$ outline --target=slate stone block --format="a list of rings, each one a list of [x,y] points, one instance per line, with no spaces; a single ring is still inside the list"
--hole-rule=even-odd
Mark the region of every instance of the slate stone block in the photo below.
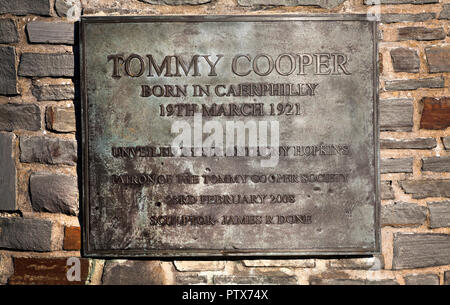
[[[40,130],[41,122],[41,113],[39,107],[35,105],[31,104],[2,104],[0,107],[0,130],[11,131],[21,129],[27,130],[34,131]]]
[[[20,148],[21,152],[20,157],[21,162],[31,163],[35,162],[40,163],[57,164],[76,165],[77,159],[77,144],[75,141],[56,138],[52,138],[36,136],[31,137],[24,136],[20,138]]]
[[[421,268],[445,265],[450,264],[450,235],[448,234],[406,233],[395,233],[394,238],[393,270]]]
[[[22,250],[27,251],[47,252],[52,250],[52,221],[42,219],[20,218],[14,218],[0,218],[0,248],[10,249],[18,251]]]
[[[15,22],[11,19],[0,19],[0,43],[5,43],[5,44],[18,42],[18,35],[17,28]]]
[[[11,211],[16,209],[16,170],[14,157],[13,155],[15,146],[14,141],[15,137],[13,133],[6,133],[0,132],[0,211]]]
[[[58,174],[43,172],[39,172],[35,173],[32,173],[30,177],[30,191],[31,203],[34,211],[42,212],[59,213],[76,216],[79,210],[77,181],[76,177]]]
[[[19,68],[19,76],[38,77],[42,77],[46,76],[53,77],[74,77],[74,56],[71,54],[53,54],[31,53],[23,53],[21,57]]]
[[[17,75],[15,63],[15,47],[6,47],[0,46],[0,59],[1,57],[0,66],[0,95],[14,95],[18,94],[17,85]]]

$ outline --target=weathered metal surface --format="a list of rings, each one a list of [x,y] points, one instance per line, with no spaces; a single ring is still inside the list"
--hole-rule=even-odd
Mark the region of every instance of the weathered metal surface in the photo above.
[[[195,17],[90,17],[81,19],[81,48],[83,119],[83,208],[84,215],[83,251],[86,256],[180,256],[369,254],[379,252],[379,190],[376,23],[360,16],[312,17],[286,16],[244,16]],[[221,134],[226,142],[226,124],[230,122],[254,122],[258,129],[257,136],[247,138],[244,147],[259,145],[264,134],[261,122],[279,127],[279,155],[271,166],[263,166],[262,161],[270,158],[259,156],[160,156],[163,147],[170,147],[178,134],[170,131],[178,123],[192,127],[192,147],[196,144],[198,128],[207,122],[218,122],[225,130]],[[195,108],[204,115],[200,124],[193,118]],[[209,108],[214,104],[225,104],[223,112]],[[269,143],[273,143],[276,132],[269,128]],[[199,135],[205,141],[214,130]]]

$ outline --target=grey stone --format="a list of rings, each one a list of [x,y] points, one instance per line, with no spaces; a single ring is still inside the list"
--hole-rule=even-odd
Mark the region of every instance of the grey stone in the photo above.
[[[333,259],[328,262],[328,267],[333,269],[352,270],[380,270],[384,268],[384,259],[382,255],[365,258],[338,259]]]
[[[18,35],[17,28],[13,20],[11,19],[0,19],[0,43],[14,43],[18,42]]]
[[[443,156],[441,157],[435,157],[423,158],[422,161],[422,169],[423,171],[444,172],[450,172],[450,156]]]
[[[395,233],[394,238],[393,269],[395,270],[404,269],[409,269],[430,267],[450,264],[450,234],[437,234],[415,233]]]
[[[346,0],[238,0],[238,4],[245,7],[252,6],[262,6],[260,5],[269,6],[317,6],[329,9],[334,8],[342,4]]]
[[[422,27],[404,27],[397,30],[399,41],[406,40],[417,40],[421,41],[438,40],[445,39],[446,35],[443,27],[436,28]]]
[[[33,21],[27,24],[26,29],[27,27],[28,38],[31,43],[38,43],[61,44],[65,44],[74,45],[74,23],[51,22]]]
[[[450,150],[450,137],[443,137],[442,140],[444,147],[446,150]]]
[[[75,87],[71,84],[41,84],[34,82],[32,89],[32,94],[36,97],[38,101],[54,101],[69,100],[73,100],[75,96]]]
[[[387,173],[412,173],[413,171],[412,167],[413,163],[413,158],[389,158],[387,159],[381,159],[380,164],[380,170],[382,174]]]
[[[39,172],[35,173],[32,173],[30,177],[30,191],[31,203],[34,211],[56,213],[61,213],[71,215],[77,215],[79,210],[78,201],[78,194],[77,179],[76,177],[45,172]]]
[[[407,22],[423,22],[428,20],[435,19],[436,15],[435,13],[420,13],[418,14],[381,14],[380,18],[381,23],[388,23]]]
[[[439,15],[438,19],[443,19],[450,20],[450,3],[448,4],[443,4],[443,6],[442,10]]]
[[[367,5],[387,4],[413,4],[417,5],[428,4],[438,3],[440,1],[438,0],[364,0],[364,4]]]
[[[400,186],[406,194],[411,194],[413,199],[421,199],[429,197],[450,197],[450,180],[404,180],[399,182]]]
[[[399,202],[399,203],[390,204],[381,206],[381,224],[384,226],[394,226],[413,225],[417,226],[422,224],[426,221],[427,215],[427,208],[416,204],[412,203]]]
[[[419,88],[445,88],[445,82],[444,78],[440,77],[436,77],[434,78],[419,79],[403,80],[399,80],[385,81],[385,90],[389,91],[396,90],[415,90]]]
[[[395,280],[391,279],[380,280],[374,281],[362,279],[321,279],[313,278],[310,282],[311,285],[400,285]]]
[[[151,4],[162,5],[198,5],[208,3],[212,1],[210,0],[139,0],[139,1]]]
[[[431,73],[450,72],[450,46],[437,46],[433,47],[429,47],[425,48],[425,52],[429,71]]]
[[[429,227],[431,228],[450,227],[450,201],[446,201],[442,202],[432,202],[428,203],[428,207],[430,212],[430,223]]]
[[[188,285],[203,284],[207,284],[207,278],[206,276],[196,275],[177,275],[176,278],[176,284],[179,285]]]
[[[15,137],[13,133],[6,133],[0,132],[0,211],[11,211],[16,209],[16,171],[15,162],[13,154],[14,150],[14,139]]]
[[[450,271],[445,271],[444,276],[444,285],[450,285]]]
[[[41,123],[41,113],[39,107],[35,105],[29,104],[4,104],[0,106],[0,130],[4,130],[9,131],[21,129],[36,131],[40,129]]]
[[[388,100],[380,100],[379,105],[380,112],[379,121],[381,131],[411,131],[413,126],[413,106],[412,99],[392,99]]]
[[[381,181],[380,185],[381,187],[380,194],[381,192],[381,199],[384,200],[390,200],[395,198],[395,196],[394,192],[392,188],[392,181]]]
[[[60,132],[76,132],[76,125],[75,112],[73,107],[66,107],[48,106],[46,113],[46,125],[48,129],[53,131]]]
[[[81,1],[79,0],[56,0],[55,3],[55,9],[58,15],[58,16],[62,17],[75,18],[81,16],[82,6]]]
[[[18,94],[17,87],[17,83],[16,85],[17,79],[15,61],[15,47],[0,47],[0,59],[1,57],[0,66],[0,95],[14,95]]]
[[[408,285],[439,285],[439,276],[435,274],[412,274],[414,275],[409,275],[405,276],[405,284]]]
[[[19,218],[13,217],[15,218],[0,218],[0,248],[15,250],[33,251],[44,252],[52,250],[52,221],[41,219]]]
[[[383,149],[434,149],[437,145],[436,139],[432,138],[415,138],[413,139],[380,139],[380,148]]]
[[[0,14],[5,14],[9,13],[15,15],[23,15],[32,14],[46,16],[50,16],[50,7],[49,0],[0,0]]]
[[[53,54],[31,53],[23,53],[21,57],[19,68],[19,76],[37,76],[66,77],[70,77],[74,76],[74,56],[71,54]]]
[[[133,261],[129,260],[125,261],[116,261],[107,261],[103,271],[102,284],[107,285],[161,285],[166,284],[166,275],[159,261]]]
[[[213,283],[221,285],[235,284],[256,285],[263,285],[265,284],[272,285],[276,284],[281,285],[297,285],[297,279],[293,276],[264,275],[245,276],[225,275],[215,275],[213,278]]]
[[[32,163],[32,162],[54,164],[76,165],[77,159],[77,145],[76,141],[54,138],[35,136],[31,137],[23,136],[20,139],[20,151],[21,149],[20,158],[21,162]]]
[[[420,59],[418,55],[417,50],[413,49],[403,48],[397,48],[390,51],[392,62],[393,67],[395,72],[403,72],[414,73],[419,72],[420,64]]]

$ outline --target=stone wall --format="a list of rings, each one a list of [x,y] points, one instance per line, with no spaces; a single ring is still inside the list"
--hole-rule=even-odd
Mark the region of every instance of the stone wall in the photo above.
[[[374,0],[84,0],[0,0],[0,284],[60,283],[95,284],[225,284],[229,283],[250,284],[450,284],[450,37],[450,0],[381,0],[381,5],[374,5]],[[79,74],[77,64],[77,22],[82,15],[241,14],[326,14],[333,13],[360,14],[381,11],[380,38],[380,128],[382,204],[381,214],[382,234],[382,255],[369,258],[329,259],[170,261],[140,260],[100,260],[80,259],[81,280],[70,282],[66,279],[67,257],[80,257],[79,184],[80,126]]]

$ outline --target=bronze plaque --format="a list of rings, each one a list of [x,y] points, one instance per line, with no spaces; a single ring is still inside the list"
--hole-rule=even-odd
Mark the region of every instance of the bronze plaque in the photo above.
[[[81,20],[82,115],[83,137],[83,254],[90,257],[241,256],[354,255],[379,253],[379,169],[377,99],[377,65],[376,22],[365,16],[340,16],[331,17],[271,16],[88,17]]]

